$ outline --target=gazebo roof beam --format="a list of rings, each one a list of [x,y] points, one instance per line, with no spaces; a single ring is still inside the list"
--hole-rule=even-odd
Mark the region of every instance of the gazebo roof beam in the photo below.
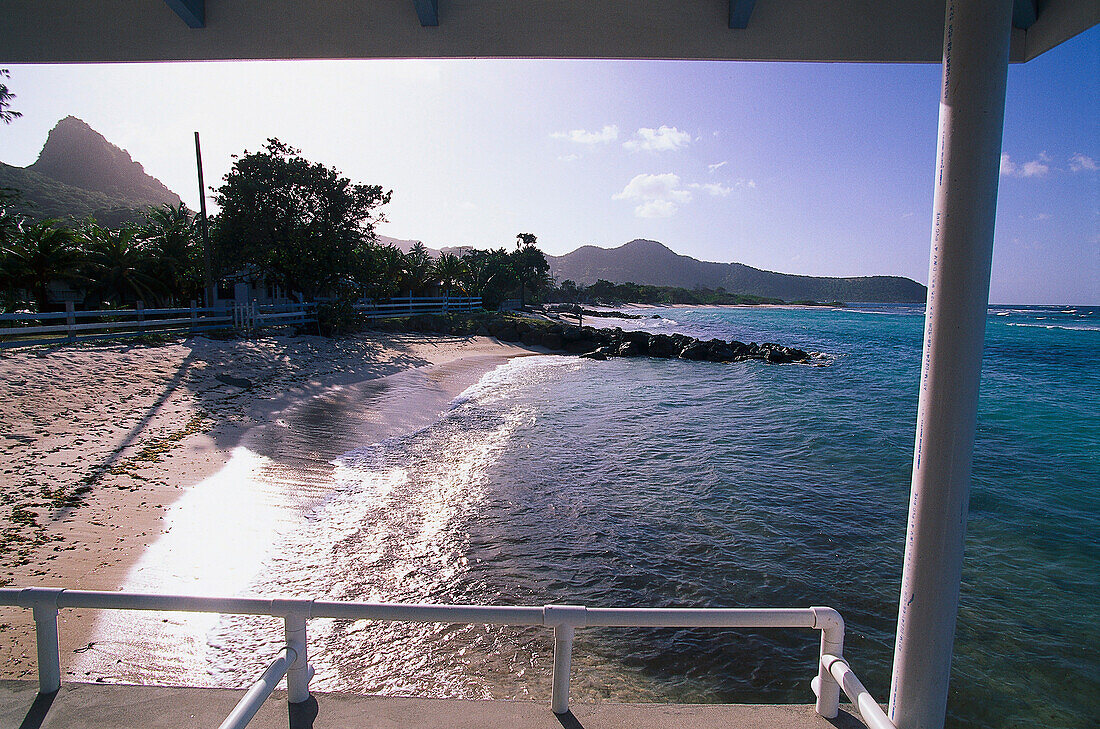
[[[414,5],[420,22],[421,26],[430,27],[439,25],[438,12],[438,0],[413,0]]]
[[[205,27],[205,0],[165,0],[168,6],[191,28],[201,28]]]
[[[747,28],[756,0],[730,0],[729,5],[729,28],[734,29],[743,29]]]
[[[1037,0],[1014,0],[1013,7],[1013,27],[1025,30],[1029,28],[1036,22],[1038,15]]]

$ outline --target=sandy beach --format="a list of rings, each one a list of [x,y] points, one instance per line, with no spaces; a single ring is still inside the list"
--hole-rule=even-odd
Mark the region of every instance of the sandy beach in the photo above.
[[[241,444],[273,459],[286,449],[320,467],[352,445],[387,438],[432,424],[452,399],[494,367],[531,350],[487,338],[369,333],[337,340],[312,336],[222,340],[194,337],[155,346],[121,343],[2,351],[0,359],[0,585],[51,586],[104,590],[119,589],[136,560],[163,532],[165,511],[190,488],[219,471]],[[32,678],[35,674],[33,626],[29,610],[0,608],[0,678]],[[63,673],[77,651],[88,644],[95,616],[67,609],[59,617]],[[302,456],[302,442],[290,443],[299,423],[310,426],[309,452]]]

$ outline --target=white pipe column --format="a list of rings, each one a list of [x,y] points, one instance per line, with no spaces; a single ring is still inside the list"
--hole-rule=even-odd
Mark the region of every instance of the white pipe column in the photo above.
[[[944,724],[959,594],[992,253],[1013,0],[947,0],[928,296],[910,503],[890,701],[890,717],[899,729],[940,729]]]

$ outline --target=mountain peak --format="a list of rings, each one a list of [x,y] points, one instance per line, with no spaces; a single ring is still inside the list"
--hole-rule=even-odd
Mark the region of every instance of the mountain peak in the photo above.
[[[650,255],[656,254],[663,255],[678,255],[665,245],[657,241],[646,239],[635,239],[613,250],[619,250],[633,254]]]
[[[133,160],[128,152],[112,144],[83,120],[71,115],[60,120],[50,132],[36,162],[26,168],[66,185],[99,192],[147,205],[180,204],[180,198],[158,180],[146,174],[141,164]]]

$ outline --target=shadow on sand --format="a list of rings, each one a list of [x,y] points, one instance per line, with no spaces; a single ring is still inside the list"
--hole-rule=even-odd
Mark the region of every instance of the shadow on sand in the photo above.
[[[412,353],[417,345],[459,343],[464,338],[410,334],[386,334],[384,340],[367,335],[328,339],[313,336],[260,338],[253,340],[212,340],[199,336],[186,340],[191,349],[171,378],[160,386],[157,398],[107,456],[92,466],[78,495],[88,492],[107,473],[141,463],[142,458],[155,459],[157,450],[190,433],[190,429],[161,437],[136,455],[137,464],[127,463],[136,456],[124,457],[130,447],[143,438],[156,416],[177,391],[184,389],[194,398],[204,421],[200,426],[218,449],[229,450],[240,444],[249,427],[265,423],[267,417],[303,398],[300,410],[301,424],[315,436],[314,457],[335,457],[348,439],[336,437],[342,432],[335,420],[347,413],[359,411],[387,395],[384,386],[362,387],[363,399],[333,397],[309,407],[306,399],[325,390],[326,386],[369,382],[398,372],[430,364],[427,360]],[[278,460],[281,451],[277,446],[259,454]],[[122,352],[154,346],[134,343],[121,348]]]

